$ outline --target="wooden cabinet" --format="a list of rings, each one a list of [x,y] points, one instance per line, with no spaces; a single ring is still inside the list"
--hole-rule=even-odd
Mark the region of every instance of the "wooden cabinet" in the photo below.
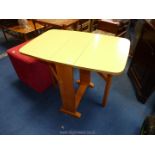
[[[145,20],[144,21],[143,26],[141,31],[140,36],[135,48],[133,57],[131,63],[129,67],[128,74],[135,88],[137,97],[141,102],[145,103],[145,102],[154,90],[155,88],[155,27],[151,24]]]

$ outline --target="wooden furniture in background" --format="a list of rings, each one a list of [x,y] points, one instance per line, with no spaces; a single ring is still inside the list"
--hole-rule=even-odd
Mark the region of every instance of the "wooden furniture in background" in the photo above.
[[[28,20],[27,26],[24,27],[18,24],[14,25],[11,25],[11,21],[10,19],[10,24],[8,25],[3,25],[2,23],[1,27],[3,32],[6,39],[7,40],[8,40],[7,37],[6,33],[7,34],[8,34],[15,37],[19,39],[29,40],[29,36],[31,39],[30,34],[32,37],[37,35],[38,34],[37,31],[43,29],[44,27],[44,26],[37,23],[35,27],[34,26],[33,22],[31,21],[33,20]],[[9,23],[9,20],[8,21]]]
[[[18,20],[19,19],[0,19],[0,29],[1,29],[6,40],[7,40],[7,37],[5,31],[6,31],[5,28],[19,25]]]
[[[137,35],[139,36],[138,39],[136,46],[134,50],[134,54],[130,65],[129,67],[128,74],[134,86],[136,91],[136,95],[139,101],[145,103],[148,98],[154,90],[155,88],[155,26],[145,20],[143,20],[143,24],[141,30]]]
[[[104,34],[113,35],[117,36],[122,37],[127,33],[128,25],[129,27],[130,20],[109,20],[101,19],[103,20],[98,20],[98,24],[97,24],[95,33],[100,33]]]
[[[46,28],[46,30],[53,29],[51,28],[60,29],[75,30],[80,31],[91,32],[91,28],[92,30],[91,26],[95,24],[95,20],[89,19],[34,19],[33,21],[35,26],[35,23],[39,23],[45,26]]]
[[[77,24],[79,21],[79,19],[33,19],[34,24],[34,26],[36,22],[37,23],[41,24],[45,26],[46,30],[48,30],[52,28],[59,29],[69,29],[76,30]]]
[[[110,36],[90,33],[74,31],[64,30],[49,30],[43,34],[29,42],[29,43],[20,49],[20,52],[27,55],[41,59],[50,63],[55,63],[56,69],[53,74],[57,78],[59,85],[62,101],[63,102],[61,110],[66,113],[79,118],[81,114],[77,111],[80,101],[85,91],[88,86],[93,87],[93,85],[90,81],[90,71],[104,72],[104,73],[108,74],[107,81],[107,86],[105,87],[105,91],[103,99],[103,106],[105,106],[109,92],[111,81],[112,76],[120,74],[124,69],[127,61],[130,44],[130,42],[128,39]],[[75,92],[73,85],[74,80],[73,79],[73,68],[75,67],[80,69],[80,76],[79,89]]]
[[[92,23],[91,19],[80,19],[78,25],[77,29],[78,31],[91,32],[91,21]]]
[[[98,26],[98,23],[99,19],[91,19],[90,26],[90,32],[92,32],[96,30]]]

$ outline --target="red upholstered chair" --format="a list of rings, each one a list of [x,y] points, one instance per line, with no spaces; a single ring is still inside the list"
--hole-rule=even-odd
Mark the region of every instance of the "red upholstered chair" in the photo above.
[[[52,74],[49,69],[48,65],[44,62],[35,58],[30,57],[23,54],[19,53],[19,49],[24,45],[28,42],[26,42],[14,47],[7,50],[8,55],[20,80],[22,81],[30,87],[37,91],[38,92],[42,92],[49,87],[52,83]]]

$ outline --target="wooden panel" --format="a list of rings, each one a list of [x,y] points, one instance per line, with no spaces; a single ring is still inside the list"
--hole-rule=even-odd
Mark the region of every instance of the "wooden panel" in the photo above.
[[[76,99],[76,106],[77,108],[83,95],[87,88],[90,84],[90,71],[80,69],[80,78],[79,85],[80,85],[78,90],[77,91],[75,101]]]
[[[62,111],[66,113],[70,114],[76,117],[80,117],[82,115],[76,111],[75,95],[75,91],[73,85],[74,80],[73,79],[73,68],[65,65],[57,64],[56,63],[56,68],[58,80],[60,91],[62,102],[63,103],[61,108],[61,112]]]
[[[63,104],[62,108],[64,108],[68,110],[70,110],[74,112],[75,112],[76,108],[75,110],[75,103],[74,105],[75,97],[75,92],[73,86],[73,81],[74,83],[73,76],[73,71],[72,67],[65,66],[60,64],[57,64],[56,67],[58,77],[58,81],[60,89],[61,97],[62,95]],[[66,97],[63,97],[64,96]]]

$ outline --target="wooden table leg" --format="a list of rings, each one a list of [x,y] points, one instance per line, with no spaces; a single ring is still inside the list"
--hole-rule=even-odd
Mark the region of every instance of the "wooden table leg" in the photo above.
[[[90,80],[90,71],[86,70],[88,71],[80,69],[80,80],[75,81],[79,84],[81,84],[81,80],[83,84],[84,83],[87,83],[89,87],[94,88],[94,82],[93,84]]]
[[[79,118],[81,115],[80,113],[76,111],[77,106],[76,108],[75,95],[75,91],[73,85],[74,80],[73,77],[73,68],[70,66],[60,64],[56,64],[56,68],[58,80],[60,91],[61,96],[62,100],[63,103],[61,109],[59,109],[63,112]]]
[[[90,71],[86,70],[80,69],[80,80],[78,80],[79,86],[79,87],[76,93],[76,99],[75,97],[76,102],[76,106],[77,108],[79,104],[82,97],[86,90],[88,86],[92,87],[95,85],[91,82],[90,81],[90,73],[91,75]]]
[[[85,92],[85,91],[90,84],[90,71],[82,70],[81,68],[80,73],[80,80],[79,87],[77,91],[78,92],[75,92],[74,87],[73,69],[71,66],[69,66],[60,64],[56,64],[56,76],[58,80],[60,91],[61,96],[63,104],[60,110],[63,112],[79,118],[81,115],[78,111],[77,113],[77,109],[80,103],[81,99]]]
[[[104,93],[104,94],[102,102],[103,107],[105,107],[107,102],[108,97],[110,89],[112,79],[112,75],[107,75],[105,88]]]

